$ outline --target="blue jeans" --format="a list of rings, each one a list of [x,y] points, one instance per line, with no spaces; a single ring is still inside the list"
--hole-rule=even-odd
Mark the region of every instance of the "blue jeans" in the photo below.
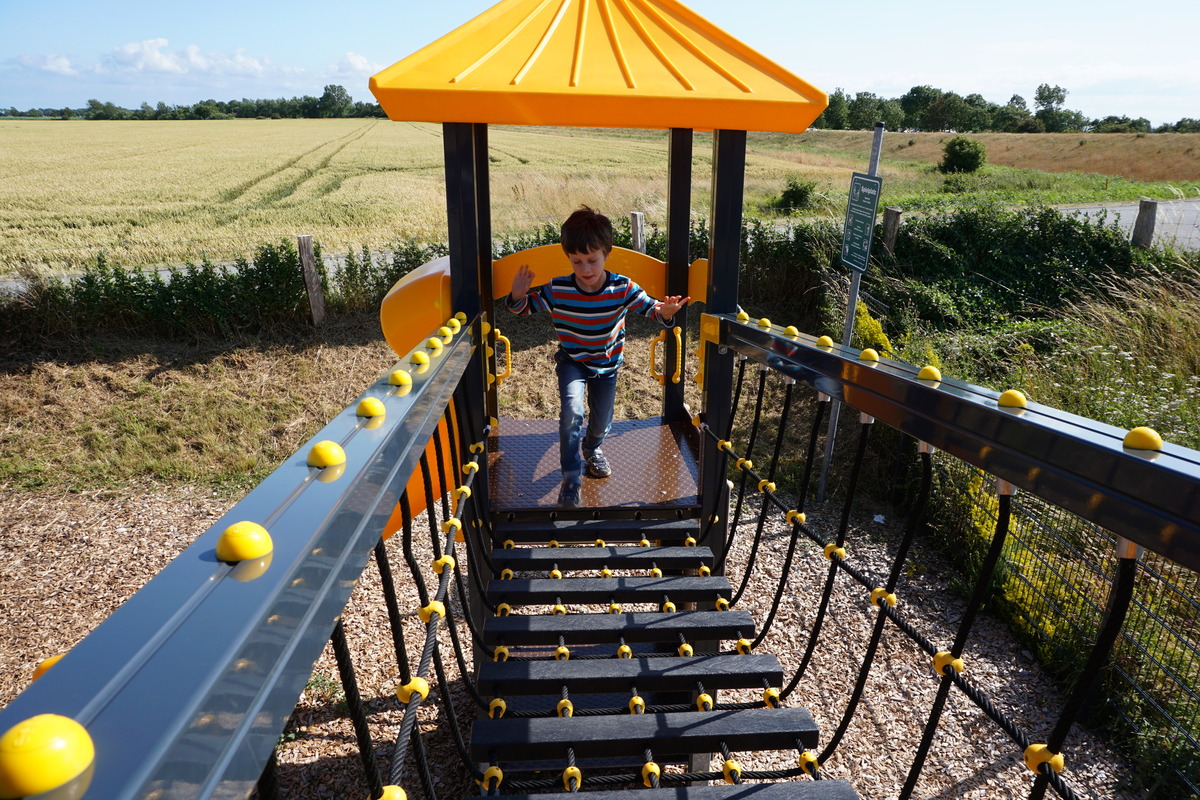
[[[580,483],[584,465],[583,453],[589,454],[600,447],[610,430],[613,417],[617,372],[599,376],[585,365],[573,360],[562,351],[557,351],[555,357],[560,399],[560,463],[564,483]],[[585,392],[588,409],[588,421],[586,437],[583,433]]]

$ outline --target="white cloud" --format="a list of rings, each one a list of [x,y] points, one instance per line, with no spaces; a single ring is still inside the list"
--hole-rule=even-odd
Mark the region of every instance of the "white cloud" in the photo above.
[[[269,58],[261,59],[247,56],[242,48],[231,54],[219,51],[206,52],[194,44],[177,50],[168,50],[168,39],[160,37],[122,45],[113,49],[94,69],[98,73],[116,75],[147,74],[202,76],[232,76],[259,77],[276,70]]]
[[[77,75],[78,71],[72,66],[70,60],[67,56],[51,54],[42,55],[38,54],[22,54],[14,60],[22,66],[41,71],[66,76]]]
[[[381,70],[385,65],[372,63],[363,55],[347,51],[340,59],[328,67],[328,74],[332,77],[358,77],[369,76]]]

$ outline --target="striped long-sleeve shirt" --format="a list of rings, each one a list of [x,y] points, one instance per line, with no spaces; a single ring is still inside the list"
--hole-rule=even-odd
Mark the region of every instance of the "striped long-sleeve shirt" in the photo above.
[[[561,346],[572,359],[585,365],[598,374],[608,374],[618,369],[622,363],[625,334],[625,315],[631,311],[667,324],[658,311],[660,303],[652,298],[636,283],[627,277],[608,271],[603,286],[595,292],[589,293],[581,290],[576,284],[573,274],[554,278],[548,283],[532,289],[519,301],[514,303],[510,294],[506,301],[507,308],[523,316],[539,311],[548,311],[551,315],[556,334]]]

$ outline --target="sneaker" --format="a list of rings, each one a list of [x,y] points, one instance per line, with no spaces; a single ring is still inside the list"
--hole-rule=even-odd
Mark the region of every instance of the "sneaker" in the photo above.
[[[557,506],[565,508],[575,508],[581,506],[581,485],[578,483],[570,483],[564,482],[561,487],[557,500]]]
[[[611,466],[600,449],[597,449],[585,458],[586,464],[586,472],[590,477],[597,478],[604,478],[609,477],[612,473]]]

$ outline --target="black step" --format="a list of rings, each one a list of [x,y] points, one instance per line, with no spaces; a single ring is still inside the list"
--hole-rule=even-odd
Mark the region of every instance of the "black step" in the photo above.
[[[494,696],[532,695],[557,693],[564,685],[571,693],[622,693],[634,686],[641,692],[662,691],[694,691],[698,680],[708,689],[763,688],[765,683],[776,688],[782,686],[782,669],[776,657],[770,654],[748,654],[744,655],[712,655],[648,658],[487,662],[480,664],[477,678],[480,692]]]
[[[685,602],[713,602],[719,597],[732,598],[732,588],[725,577],[664,576],[659,577],[571,578],[554,579],[548,578],[493,580],[488,584],[487,595],[493,603],[526,604],[640,602],[662,603],[665,597],[676,603]]]
[[[620,520],[586,519],[576,520],[497,522],[493,528],[498,541],[511,540],[517,544],[544,544],[551,540],[573,543],[593,543],[597,539],[608,541],[635,542],[643,538],[652,541],[681,542],[689,536],[699,538],[700,524],[698,520]]]
[[[659,754],[720,752],[722,742],[732,750],[785,750],[814,747],[818,744],[818,727],[806,708],[761,708],[745,710],[727,710],[600,716],[479,719],[474,722],[470,749],[472,757],[478,762],[513,761],[566,757],[568,747],[574,748],[577,758],[641,757],[647,747]]]
[[[669,787],[657,789],[615,790],[586,791],[587,800],[857,800],[858,796],[847,781],[838,778],[818,781],[767,783],[750,783],[738,785],[704,785]],[[504,800],[563,800],[563,792],[548,794],[520,794],[506,795]],[[586,770],[583,775],[583,789],[588,789],[588,776]]]
[[[567,644],[615,643],[622,637],[629,643],[660,642],[678,642],[680,633],[690,642],[754,636],[754,621],[748,612],[739,610],[720,611],[634,612],[615,614],[519,615],[487,618],[482,635],[486,645],[558,645],[560,635]]]
[[[656,566],[664,570],[697,569],[700,565],[712,567],[715,558],[709,547],[687,547],[593,546],[552,548],[545,547],[502,549],[492,551],[491,560],[496,569],[510,568],[516,571],[546,571],[556,566],[562,570],[599,569],[606,567],[616,570],[647,569]]]

